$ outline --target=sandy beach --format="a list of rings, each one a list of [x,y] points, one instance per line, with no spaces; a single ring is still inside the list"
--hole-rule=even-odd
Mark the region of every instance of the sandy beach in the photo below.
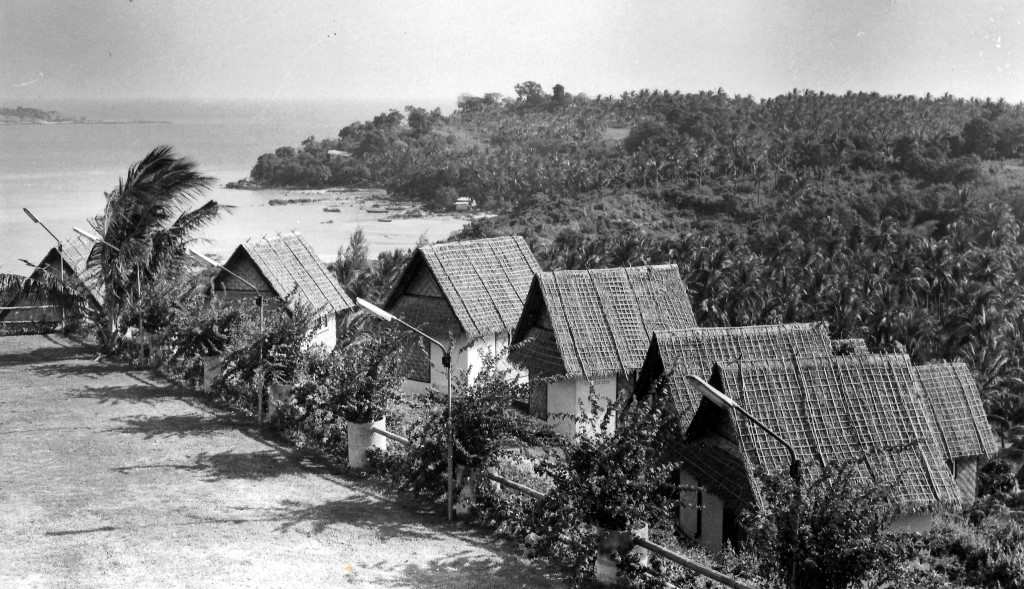
[[[226,256],[238,244],[253,236],[297,231],[309,240],[319,257],[325,261],[332,261],[356,230],[362,229],[367,239],[371,257],[388,250],[413,247],[422,236],[431,241],[443,240],[470,220],[466,215],[440,215],[406,216],[414,213],[420,208],[412,203],[399,203],[391,200],[383,189],[346,189],[294,190],[276,189],[248,190],[216,188],[210,197],[231,207],[218,223],[202,232],[206,242],[197,245],[198,250],[216,256]]]

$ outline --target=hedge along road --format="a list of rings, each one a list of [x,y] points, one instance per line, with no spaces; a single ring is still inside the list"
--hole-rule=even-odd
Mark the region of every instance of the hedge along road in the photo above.
[[[441,517],[375,494],[368,484],[332,472],[319,463],[263,440],[243,418],[202,406],[190,392],[155,378],[151,373],[94,361],[94,351],[58,336],[0,337],[0,563],[0,586],[88,587],[247,586],[278,587],[561,587],[556,573],[515,555],[509,547],[481,532],[449,526]]]

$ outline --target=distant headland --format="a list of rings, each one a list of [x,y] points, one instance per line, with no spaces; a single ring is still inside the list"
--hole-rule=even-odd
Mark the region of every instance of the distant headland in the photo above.
[[[7,107],[0,107],[0,125],[45,125],[68,124],[170,124],[166,121],[130,120],[93,120],[82,117],[74,117],[66,115],[54,110],[45,110],[28,107],[18,106],[13,108]]]

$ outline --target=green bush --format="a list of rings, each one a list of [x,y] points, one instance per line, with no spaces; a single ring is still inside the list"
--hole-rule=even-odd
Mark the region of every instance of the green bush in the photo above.
[[[891,565],[882,567],[868,575],[861,585],[867,587],[898,587],[911,586],[934,587],[998,587],[1004,589],[1024,589],[1024,526],[1002,516],[990,516],[975,526],[957,519],[944,521],[925,534],[903,534],[896,537],[896,542],[905,549],[901,558]]]
[[[629,531],[673,517],[678,505],[678,492],[675,474],[678,464],[664,461],[669,438],[664,435],[674,419],[663,411],[663,397],[657,396],[629,405],[619,403],[598,415],[603,414],[587,433],[581,433],[567,449],[565,460],[545,460],[538,469],[539,473],[550,478],[553,486],[546,496],[537,502],[532,519],[533,530],[539,537],[538,548],[577,570],[577,581],[588,577],[592,569],[601,530]],[[614,432],[611,423],[613,414],[615,418]]]
[[[400,369],[400,358],[401,340],[391,332],[382,330],[376,333],[369,333],[349,343],[335,354],[336,363],[336,377],[332,383],[337,388],[332,399],[336,412],[348,421],[366,423],[382,419],[396,400],[403,378]]]
[[[528,394],[528,385],[516,381],[516,375],[509,370],[499,367],[495,357],[485,358],[479,373],[470,385],[463,380],[453,383],[453,410],[454,464],[474,468],[492,466],[503,448],[533,444],[553,439],[553,434],[544,426],[533,419],[522,415],[512,407],[513,401],[524,401]],[[403,489],[438,499],[446,490],[448,420],[447,399],[420,400],[418,408],[422,418],[411,426],[409,436],[412,442],[401,470],[395,474]]]
[[[223,302],[220,298],[210,298],[203,296],[195,296],[187,299],[171,314],[171,319],[164,331],[165,341],[171,345],[173,358],[187,360],[200,356],[219,355],[225,351],[237,328],[243,320],[244,311],[242,307]]]
[[[842,588],[855,581],[893,556],[897,549],[886,530],[894,516],[888,488],[870,484],[857,477],[858,461],[841,464],[830,463],[816,476],[798,485],[787,475],[763,476],[764,508],[746,515],[744,524],[747,536],[743,549],[759,555],[765,568],[761,572],[763,576],[782,579],[787,587],[802,588]]]

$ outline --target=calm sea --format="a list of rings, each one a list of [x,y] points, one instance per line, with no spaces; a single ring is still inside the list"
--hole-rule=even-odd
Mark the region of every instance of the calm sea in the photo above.
[[[201,171],[217,178],[217,186],[207,196],[236,208],[206,232],[198,250],[223,257],[249,236],[296,230],[305,236],[324,260],[331,259],[356,228],[362,227],[369,240],[372,253],[396,247],[410,247],[424,234],[431,240],[442,239],[465,223],[459,218],[399,219],[385,224],[358,206],[342,206],[342,213],[323,212],[324,203],[269,207],[268,200],[287,196],[278,191],[249,192],[223,189],[224,183],[246,177],[257,157],[281,145],[296,145],[310,134],[319,137],[335,136],[341,127],[391,108],[402,108],[401,104],[346,102],[183,102],[135,101],[118,103],[70,102],[24,105],[57,110],[72,116],[83,116],[92,120],[151,121],[161,122],[76,125],[26,125],[0,126],[0,272],[27,273],[28,269],[18,258],[37,263],[53,243],[51,238],[21,212],[26,206],[59,236],[70,235],[73,226],[87,228],[87,220],[103,210],[104,192],[112,189],[130,166],[157,145],[168,144],[198,163]]]

